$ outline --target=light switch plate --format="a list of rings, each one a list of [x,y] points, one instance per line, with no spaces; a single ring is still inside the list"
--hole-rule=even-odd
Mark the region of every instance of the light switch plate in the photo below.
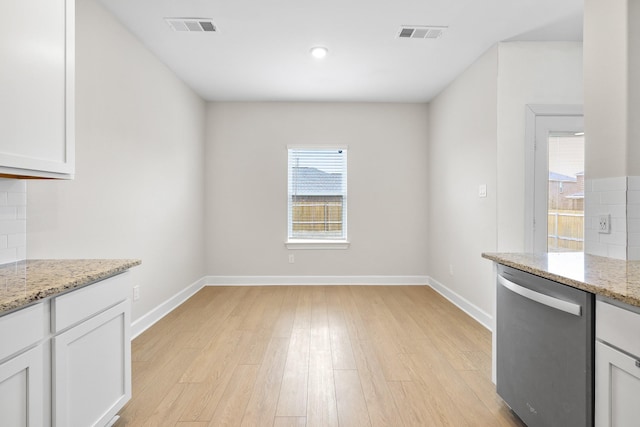
[[[487,186],[486,184],[482,184],[480,185],[479,186],[479,190],[478,195],[480,198],[484,198],[487,197]]]

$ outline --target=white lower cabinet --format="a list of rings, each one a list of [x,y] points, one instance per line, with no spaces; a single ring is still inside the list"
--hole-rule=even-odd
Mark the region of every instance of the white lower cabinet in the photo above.
[[[92,284],[0,317],[0,427],[102,427],[110,425],[117,413],[131,397],[131,335],[130,320],[131,304],[128,298],[130,290],[129,273],[125,272]]]
[[[54,337],[53,347],[53,420],[56,427],[72,427],[105,426],[131,397],[129,311],[129,301],[127,300]]]
[[[43,370],[43,350],[42,345],[38,345],[0,364],[0,425],[8,427],[39,427],[43,425],[43,413],[44,409],[43,394],[44,375]]]
[[[601,342],[596,342],[596,421],[595,426],[600,427],[610,426],[615,427],[623,427],[637,425],[640,421],[640,361],[636,358],[619,351]]]
[[[620,303],[610,303],[598,300],[596,304],[596,339],[595,410],[595,427],[624,427],[640,425],[640,338],[640,315],[638,308],[624,305]]]
[[[44,303],[39,303],[4,316],[0,317],[0,425],[4,427],[39,427],[44,425],[45,404],[43,394],[45,390],[44,370],[48,354],[43,349],[43,342],[46,336],[45,326],[47,317]]]

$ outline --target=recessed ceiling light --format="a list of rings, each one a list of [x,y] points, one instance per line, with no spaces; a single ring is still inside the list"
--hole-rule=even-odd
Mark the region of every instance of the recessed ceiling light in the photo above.
[[[328,50],[326,47],[322,46],[317,46],[312,48],[311,48],[310,52],[312,56],[318,59],[322,59],[323,58],[328,54]]]

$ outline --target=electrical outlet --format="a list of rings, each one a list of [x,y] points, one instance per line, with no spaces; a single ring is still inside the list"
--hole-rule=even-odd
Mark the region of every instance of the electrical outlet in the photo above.
[[[289,254],[288,257],[288,262],[291,264],[295,263],[295,255],[293,254]]]
[[[135,301],[139,300],[140,296],[140,290],[138,285],[137,285],[133,287],[133,300]]]
[[[609,234],[611,231],[611,218],[609,214],[604,214],[606,215],[599,215],[599,219],[598,232],[602,234]]]

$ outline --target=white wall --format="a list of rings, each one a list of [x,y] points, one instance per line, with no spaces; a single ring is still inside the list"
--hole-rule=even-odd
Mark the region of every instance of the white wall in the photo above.
[[[582,43],[576,42],[507,42],[499,44],[498,63],[497,163],[498,201],[497,207],[498,223],[498,252],[522,252],[525,248],[525,197],[531,196],[524,193],[525,173],[525,109],[527,104],[547,104],[582,105],[583,99]]]
[[[430,248],[429,275],[447,289],[488,316],[493,316],[493,276],[491,263],[480,258],[482,252],[524,251],[525,183],[525,105],[530,104],[582,104],[582,47],[580,43],[549,42],[506,42],[493,47],[460,76],[431,103],[429,167],[430,171],[429,228]],[[478,184],[488,184],[487,198],[478,198]]]
[[[629,34],[629,46],[628,50],[629,60],[628,83],[629,87],[628,104],[628,119],[627,123],[628,127],[628,152],[627,167],[629,176],[640,176],[640,120],[637,119],[640,115],[640,24],[640,2],[636,1],[628,1],[628,15],[627,19]],[[636,220],[640,219],[636,216]]]
[[[133,269],[135,283],[140,285],[141,299],[133,305],[133,319],[138,318],[204,275],[204,159],[205,103],[179,80],[94,0],[79,0],[77,4],[76,111],[76,178],[72,181],[29,181],[27,187],[28,202],[27,221],[27,258],[140,258],[144,264]]]
[[[585,4],[584,58],[585,80],[586,165],[585,178],[586,217],[592,230],[587,230],[585,252],[592,254],[630,260],[640,260],[640,200],[638,191],[640,179],[640,121],[636,119],[640,113],[640,30],[637,23],[640,19],[640,3],[633,0],[612,0],[607,2],[587,0]],[[600,234],[596,231],[599,214],[609,214],[611,218],[612,234]]]
[[[428,107],[422,104],[257,103],[210,103],[208,109],[206,193],[207,239],[207,270],[209,274],[219,276],[355,276],[362,275],[401,276],[427,274],[427,211],[428,189],[427,159]],[[348,166],[348,236],[352,246],[346,250],[287,250],[284,245],[287,234],[287,144],[344,144],[349,146]],[[288,264],[289,252],[295,254],[295,264]]]
[[[496,149],[498,49],[494,46],[480,58],[432,102],[430,110],[429,183],[429,276],[470,302],[490,316],[493,311],[492,285],[493,272],[491,263],[480,257],[480,253],[496,251]],[[487,198],[478,198],[479,184],[487,184]]]
[[[595,179],[627,176],[627,131],[628,117],[627,113],[628,83],[628,56],[629,52],[628,33],[630,27],[638,26],[627,21],[627,5],[630,0],[585,0],[584,53],[585,85],[585,118],[586,164],[585,179]]]

